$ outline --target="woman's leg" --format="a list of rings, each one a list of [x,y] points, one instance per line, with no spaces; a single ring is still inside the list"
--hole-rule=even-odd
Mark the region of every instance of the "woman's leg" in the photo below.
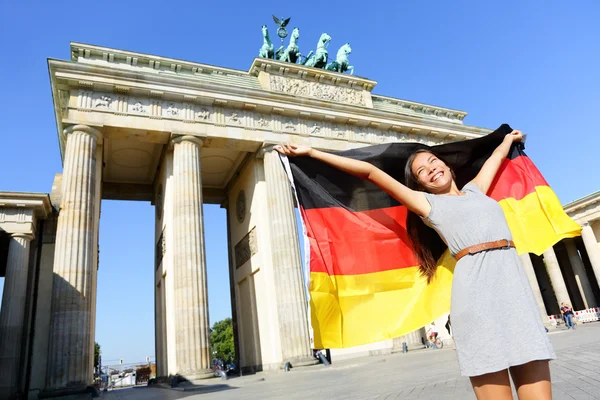
[[[495,400],[506,400],[513,400],[508,370],[503,370],[501,371],[478,376],[470,377],[471,383],[478,400],[488,400],[486,399]]]
[[[549,361],[544,360],[542,361],[535,361],[510,368],[510,373],[516,388],[519,400],[552,400],[551,380],[550,376]]]

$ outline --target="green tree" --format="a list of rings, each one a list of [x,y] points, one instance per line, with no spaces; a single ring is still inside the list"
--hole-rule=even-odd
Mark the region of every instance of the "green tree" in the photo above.
[[[210,334],[210,338],[213,351],[213,357],[220,358],[226,361],[233,360],[235,359],[235,350],[233,333],[232,320],[230,317],[223,320],[216,322],[211,329]]]
[[[95,341],[94,350],[94,366],[95,368],[98,364],[100,353],[100,345],[96,342]]]

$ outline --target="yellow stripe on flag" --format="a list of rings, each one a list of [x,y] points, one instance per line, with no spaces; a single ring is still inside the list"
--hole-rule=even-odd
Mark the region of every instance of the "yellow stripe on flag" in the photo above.
[[[512,234],[517,250],[520,254],[529,252],[539,255],[564,238],[571,238],[581,235],[581,226],[571,219],[565,212],[559,200],[550,187],[546,186],[536,186],[535,191],[518,200],[511,198],[504,199],[498,202],[502,207]]]
[[[331,276],[325,273],[310,273],[311,316],[314,333],[315,348],[342,348],[356,346],[398,337],[416,330],[446,313],[450,310],[451,283],[455,262],[447,250],[441,258],[434,280],[428,285],[419,272],[418,267],[405,268],[367,274]]]

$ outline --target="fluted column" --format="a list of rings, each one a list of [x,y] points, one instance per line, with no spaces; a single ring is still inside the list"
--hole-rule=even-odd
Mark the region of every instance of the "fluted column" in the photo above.
[[[585,308],[596,307],[597,305],[595,297],[583,263],[578,252],[576,245],[572,239],[564,240],[568,255],[575,277],[575,279],[583,300]]]
[[[174,188],[173,197],[173,237],[174,249],[173,268],[174,276],[176,363],[178,373],[188,379],[199,379],[213,376],[210,370],[211,364],[209,334],[209,316],[203,222],[203,208],[201,174],[200,151],[203,141],[193,136],[181,136],[173,139],[174,148],[173,167]]]
[[[24,323],[30,246],[33,236],[29,234],[13,234],[10,240],[2,301],[2,308],[0,314],[0,372],[0,398],[9,398],[17,393],[19,389],[19,381],[22,363],[21,356],[21,349]]]
[[[95,210],[100,198],[97,169],[101,167],[102,160],[97,159],[97,146],[102,136],[96,129],[82,125],[76,125],[65,130],[66,140],[62,186],[62,201],[57,224],[53,276],[52,303],[46,384],[46,391],[77,392],[85,389],[93,380],[93,354],[95,303],[94,297],[97,268],[95,254],[97,250],[96,235],[99,226]]]
[[[289,182],[277,152],[268,147],[264,154],[264,166],[267,197],[272,264],[276,296],[280,338],[283,362],[289,361],[293,364],[299,365],[314,362],[311,351],[308,327],[307,302],[302,270],[293,198]]]
[[[597,281],[600,286],[600,253],[599,246],[592,228],[589,224],[584,224],[582,228],[582,237],[585,247]]]
[[[543,253],[544,262],[557,300],[559,305],[563,302],[567,303],[572,305],[565,282],[560,269],[560,266],[553,248],[551,246],[547,251]]]
[[[531,287],[538,306],[543,323],[548,323],[548,313],[546,309],[538,282],[535,273],[531,259],[529,253],[525,253],[520,255],[521,263],[524,269]]]

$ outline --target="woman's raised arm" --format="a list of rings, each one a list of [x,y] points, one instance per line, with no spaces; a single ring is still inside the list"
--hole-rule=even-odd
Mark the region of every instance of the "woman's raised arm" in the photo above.
[[[474,183],[478,186],[483,193],[487,193],[502,163],[507,156],[513,143],[521,141],[523,137],[522,133],[514,129],[511,133],[506,135],[502,143],[496,148],[492,154],[486,161],[477,175],[472,181]]]
[[[413,190],[407,187],[370,163],[316,150],[306,146],[289,144],[276,147],[276,150],[287,156],[308,156],[330,165],[342,171],[357,177],[371,181],[410,210],[423,217],[427,217],[431,209],[431,207],[423,192]]]

